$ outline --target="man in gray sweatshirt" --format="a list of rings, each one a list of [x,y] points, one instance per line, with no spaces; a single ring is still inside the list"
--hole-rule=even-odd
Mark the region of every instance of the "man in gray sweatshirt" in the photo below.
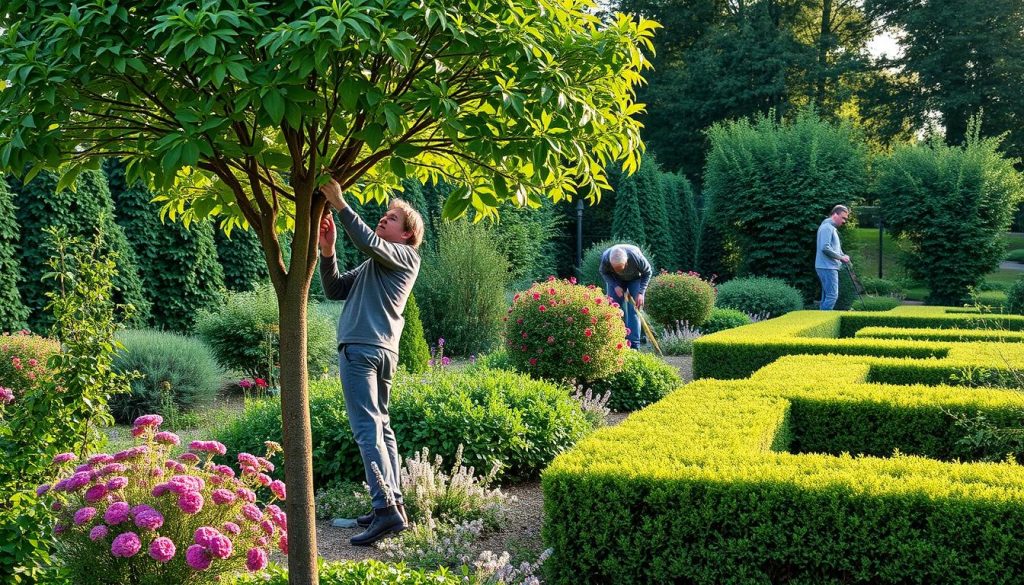
[[[609,248],[603,252],[600,263],[599,271],[606,286],[606,294],[619,304],[623,311],[623,317],[627,332],[627,340],[631,348],[638,348],[640,341],[640,319],[637,309],[643,309],[646,290],[652,277],[652,266],[637,246],[626,244],[619,244]],[[625,299],[626,292],[630,295],[637,308]]]
[[[820,305],[820,310],[832,310],[838,298],[839,281],[838,274],[842,264],[850,262],[850,258],[843,253],[837,229],[843,226],[848,220],[850,210],[846,206],[836,205],[832,210],[830,217],[824,219],[817,230],[815,263],[816,271],[821,282],[822,294]]]
[[[397,368],[400,337],[404,326],[403,312],[418,274],[421,260],[417,250],[423,238],[424,225],[421,216],[405,201],[394,199],[375,229],[371,230],[346,203],[339,184],[333,180],[320,189],[331,204],[338,209],[340,223],[355,246],[370,258],[353,269],[340,275],[335,256],[336,228],[330,211],[321,220],[319,235],[321,281],[327,299],[347,301],[339,320],[337,333],[340,373],[347,414],[354,437],[360,449],[367,483],[370,487],[373,510],[356,521],[367,529],[349,540],[354,545],[369,545],[388,534],[400,532],[408,526],[402,498],[398,451],[389,416],[389,402],[393,376]]]

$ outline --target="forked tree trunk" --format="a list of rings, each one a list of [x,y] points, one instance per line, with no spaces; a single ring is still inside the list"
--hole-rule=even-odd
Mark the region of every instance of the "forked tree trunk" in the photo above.
[[[284,295],[279,297],[280,333],[280,391],[285,476],[287,488],[288,564],[289,584],[294,585],[314,585],[318,584],[316,534],[313,484],[311,426],[309,407],[307,356],[307,302],[308,278],[303,278],[305,270],[290,275]]]

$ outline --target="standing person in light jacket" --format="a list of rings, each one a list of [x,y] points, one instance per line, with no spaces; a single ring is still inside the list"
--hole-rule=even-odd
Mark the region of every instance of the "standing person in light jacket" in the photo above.
[[[367,546],[389,534],[400,532],[408,527],[399,480],[399,459],[395,435],[390,425],[389,404],[392,381],[398,362],[399,341],[404,325],[403,312],[418,274],[421,260],[417,249],[423,239],[424,224],[420,214],[405,201],[392,199],[390,207],[372,231],[346,203],[339,184],[333,180],[321,189],[331,205],[338,209],[340,223],[355,247],[370,257],[354,269],[340,275],[335,256],[336,226],[329,210],[321,220],[318,242],[321,254],[320,273],[326,298],[346,301],[338,325],[337,334],[341,382],[350,426],[361,453],[367,483],[370,487],[373,510],[356,521],[367,529],[349,540],[354,545]]]
[[[619,244],[609,248],[602,254],[599,271],[606,285],[606,294],[622,307],[624,323],[627,329],[627,340],[631,348],[638,348],[640,341],[640,319],[637,309],[643,309],[646,291],[652,276],[652,266],[637,246],[626,244]],[[624,298],[627,291],[636,304],[636,308]]]
[[[850,260],[849,256],[843,253],[838,233],[838,228],[843,226],[848,220],[850,209],[843,205],[836,205],[832,210],[830,217],[824,219],[817,230],[815,264],[815,268],[821,282],[822,296],[820,303],[820,310],[832,310],[838,298],[839,284],[839,271],[843,264],[848,264]]]

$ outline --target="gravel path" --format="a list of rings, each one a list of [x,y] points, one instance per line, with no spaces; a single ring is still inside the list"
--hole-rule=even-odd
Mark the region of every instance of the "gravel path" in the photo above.
[[[502,530],[485,536],[479,543],[480,550],[491,550],[497,553],[508,551],[515,557],[516,553],[524,553],[535,559],[542,549],[540,533],[543,515],[543,497],[539,479],[530,482],[516,485],[503,489],[505,493],[516,497],[516,501],[510,506],[508,520]],[[384,554],[374,547],[353,547],[347,540],[361,529],[347,529],[332,527],[328,521],[317,521],[317,544],[320,555],[327,560],[361,560],[370,558],[384,560]],[[679,369],[681,377],[687,382],[692,381],[692,358],[688,356],[665,356],[663,360]],[[612,413],[608,420],[609,425],[619,424],[627,417],[628,413]]]

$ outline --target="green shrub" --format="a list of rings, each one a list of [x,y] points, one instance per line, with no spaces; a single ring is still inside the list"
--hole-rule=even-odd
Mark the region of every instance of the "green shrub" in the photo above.
[[[391,424],[395,431],[401,456],[407,458],[425,448],[449,461],[454,461],[459,444],[464,445],[463,462],[480,470],[502,463],[498,481],[512,482],[534,477],[559,453],[574,444],[592,428],[568,389],[512,372],[495,370],[453,371],[447,368],[432,368],[425,374],[412,375],[400,370],[395,376],[390,411]],[[318,381],[310,384],[310,404],[315,485],[322,486],[341,480],[364,481],[364,470],[358,448],[350,431],[342,393],[337,381]],[[259,450],[266,440],[281,441],[281,412],[279,399],[248,402],[244,414],[219,432],[217,439],[233,450],[227,457],[231,460],[237,452]]]
[[[197,317],[196,328],[198,335],[212,350],[217,361],[223,368],[239,371],[250,377],[261,378],[272,382],[276,379],[275,370],[279,363],[278,324],[279,319],[277,301],[273,289],[268,286],[262,286],[250,292],[228,294],[223,305],[213,311],[201,311]],[[335,326],[317,310],[317,304],[310,302],[308,313],[307,333],[308,337],[307,360],[310,376],[318,377],[330,371],[337,357]]]
[[[415,289],[427,339],[446,338],[448,353],[455,356],[483,353],[495,347],[500,341],[502,319],[507,307],[505,289],[509,279],[508,262],[499,250],[485,226],[460,221],[443,225],[438,236],[438,248],[436,252],[425,252],[422,266]]]
[[[769,114],[759,116],[752,121],[745,119],[717,123],[707,132],[710,143],[704,175],[704,194],[714,214],[716,225],[726,239],[738,248],[740,262],[738,274],[742,276],[759,275],[783,279],[797,288],[805,299],[813,299],[819,285],[812,261],[817,227],[836,204],[855,201],[867,191],[866,148],[850,124],[834,124],[818,116],[813,110],[805,109],[792,118],[781,119]],[[841,238],[848,248],[851,238],[844,236],[850,227],[843,227]]]
[[[720,308],[729,308],[738,310],[750,315],[764,315],[768,317],[776,317],[789,312],[802,309],[803,301],[799,291],[779,279],[763,277],[746,277],[734,279],[719,285],[716,306]]]
[[[1013,262],[1024,263],[1024,248],[1008,251],[1004,260]]]
[[[159,329],[185,333],[191,331],[197,311],[214,308],[219,304],[224,282],[223,270],[218,262],[212,221],[195,221],[188,227],[179,222],[160,219],[160,204],[151,202],[155,195],[141,184],[127,185],[125,179],[124,164],[109,158],[104,165],[114,206],[116,222],[123,230],[135,254],[142,290],[152,307],[149,325]]]
[[[215,244],[217,249],[218,259],[223,269],[224,283],[228,290],[236,292],[244,292],[252,290],[269,279],[269,275],[264,253],[259,239],[254,230],[239,227],[232,230],[230,235],[225,234],[221,229],[214,229]]]
[[[907,243],[908,249],[906,268],[911,275],[924,281],[929,290],[928,303],[938,305],[957,305],[966,300],[970,289],[977,286],[987,274],[995,269],[1005,253],[1004,234],[1011,223],[1015,202],[1024,198],[1024,180],[1014,167],[1014,162],[999,151],[1000,139],[979,137],[979,122],[975,118],[968,129],[966,143],[961,146],[946,146],[939,138],[925,145],[900,147],[878,163],[877,192],[881,193],[886,225],[894,236]]]
[[[622,370],[612,375],[594,382],[590,385],[595,393],[600,394],[610,391],[611,396],[606,406],[615,411],[621,412],[638,410],[659,400],[683,384],[676,368],[667,364],[662,360],[652,354],[635,351],[629,351],[625,356]]]
[[[20,269],[17,249],[20,233],[20,229],[16,221],[12,195],[5,180],[0,175],[0,331],[17,331],[27,326],[28,309],[24,304],[18,288],[20,277]]]
[[[114,370],[125,375],[135,371],[142,375],[132,380],[130,393],[112,397],[110,404],[112,413],[118,422],[126,425],[142,414],[158,413],[169,415],[168,407],[187,412],[212,401],[219,387],[222,374],[209,348],[197,339],[166,332],[138,330],[127,330],[117,336],[124,348],[118,355],[114,363]]]
[[[905,288],[902,283],[894,280],[867,276],[861,276],[860,280],[864,289],[864,293],[869,295],[886,296],[890,296],[902,298],[905,296]]]
[[[316,515],[319,520],[330,520],[336,518],[344,518],[353,519],[367,512],[372,506],[368,490],[361,483],[353,481],[341,481],[322,488],[316,492],[315,501]]]
[[[399,365],[405,367],[410,373],[418,373],[426,371],[430,357],[430,351],[424,336],[424,329],[420,316],[420,312],[414,294],[411,293],[403,313],[404,327],[400,338],[399,351]]]
[[[516,369],[537,377],[558,381],[573,379],[594,380],[609,376],[620,369],[625,345],[625,330],[620,309],[614,306],[603,292],[595,287],[585,287],[562,280],[552,279],[516,294],[507,317],[505,336],[510,360]]]
[[[864,295],[853,303],[852,309],[858,311],[886,311],[901,305],[900,299],[889,296],[884,296]]]
[[[15,334],[3,333],[0,337],[0,386],[13,390],[16,402],[21,396],[33,393],[52,378],[52,373],[47,367],[48,359],[59,352],[60,347],[57,341],[25,333],[21,332]]]
[[[505,256],[509,263],[509,279],[515,289],[528,288],[534,280],[540,280],[556,273],[555,238],[562,232],[562,217],[550,200],[545,200],[539,209],[523,209],[508,204],[501,208],[499,221],[487,227],[499,251]]]
[[[604,291],[606,284],[600,273],[600,265],[602,253],[614,245],[623,244],[637,245],[653,267],[657,267],[655,258],[647,247],[638,244],[628,239],[616,239],[614,240],[607,240],[596,243],[585,251],[577,273],[578,284],[585,286],[593,285]]]
[[[700,327],[702,334],[711,334],[716,332],[749,324],[752,322],[751,317],[742,311],[734,309],[714,307],[708,318]]]
[[[516,371],[509,354],[504,348],[499,348],[492,352],[487,353],[477,357],[474,363],[468,368],[469,370],[482,369],[496,369]]]
[[[653,278],[647,290],[645,301],[645,310],[657,323],[667,327],[679,322],[685,322],[693,326],[701,326],[711,313],[715,298],[715,288],[695,274],[671,273],[662,273]]]
[[[1024,276],[1012,283],[1006,293],[1007,299],[1006,308],[1008,312],[1016,314],[1024,314]]]
[[[673,233],[668,206],[669,195],[666,180],[667,174],[662,171],[653,156],[643,156],[638,170],[631,175],[617,174],[615,208],[612,220],[612,237],[618,239],[630,239],[640,242],[643,248],[648,248],[662,263],[658,268],[677,269],[676,236],[686,236]]]
[[[403,564],[386,563],[374,560],[329,562],[319,558],[318,563],[319,584],[324,585],[459,585],[463,583],[461,575],[445,570],[420,570],[407,567]],[[289,585],[287,570],[279,565],[271,564],[266,571],[257,576],[247,575],[239,575],[225,580],[225,585]]]
[[[66,229],[68,235],[91,240],[98,231],[104,234],[104,254],[111,253],[117,267],[113,282],[113,301],[118,304],[131,304],[134,308],[128,324],[141,327],[148,323],[150,315],[150,304],[145,295],[139,277],[135,255],[122,230],[115,222],[113,205],[105,175],[99,171],[86,171],[77,179],[75,187],[56,192],[57,174],[42,172],[26,185],[12,179],[10,186],[15,195],[16,217],[21,229],[20,251],[21,277],[20,289],[23,301],[30,311],[28,322],[32,331],[45,332],[53,322],[50,314],[43,311],[47,301],[46,293],[52,291],[53,282],[43,279],[50,250],[45,230],[48,226]]]

